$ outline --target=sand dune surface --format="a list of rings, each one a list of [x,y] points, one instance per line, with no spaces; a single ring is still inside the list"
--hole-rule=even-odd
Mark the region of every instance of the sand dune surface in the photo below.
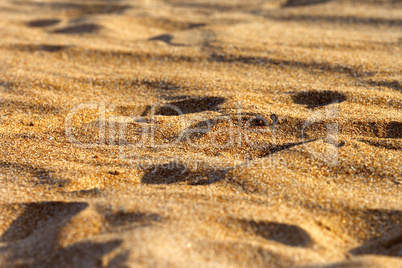
[[[0,267],[401,267],[402,247],[402,64],[402,3],[396,0],[353,1],[349,0],[318,1],[244,0],[115,0],[5,0],[0,2],[0,181]]]

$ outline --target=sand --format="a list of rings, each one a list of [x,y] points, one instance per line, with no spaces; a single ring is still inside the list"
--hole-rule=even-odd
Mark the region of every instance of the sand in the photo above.
[[[215,0],[84,1],[68,0],[15,1],[0,1],[0,267],[401,267],[402,247],[402,179],[402,56],[402,6],[399,0],[339,1],[311,1]]]

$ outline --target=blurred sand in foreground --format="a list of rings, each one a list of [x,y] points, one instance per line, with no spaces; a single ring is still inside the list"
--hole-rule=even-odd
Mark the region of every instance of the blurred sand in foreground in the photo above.
[[[353,1],[349,0],[325,1],[197,0],[80,1],[76,0],[5,1],[0,4],[0,267],[399,267],[402,255],[401,205],[402,161],[402,89],[401,85],[402,3],[396,0]]]

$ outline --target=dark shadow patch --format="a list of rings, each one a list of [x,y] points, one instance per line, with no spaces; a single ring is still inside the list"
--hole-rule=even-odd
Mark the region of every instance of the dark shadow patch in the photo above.
[[[144,112],[143,112],[142,116],[153,115],[176,116],[184,114],[197,113],[207,111],[213,111],[217,109],[220,104],[224,103],[227,99],[220,97],[204,97],[200,98],[193,98],[156,106],[147,106]]]
[[[191,23],[185,28],[188,29],[192,29],[206,26],[208,24],[204,23]]]
[[[41,202],[37,203],[31,203],[13,204],[24,211],[16,220],[15,219],[3,234],[0,239],[2,241],[9,242],[26,238],[37,231],[40,232],[44,231],[50,225],[54,226],[59,225],[65,222],[73,216],[86,208],[89,204],[82,202],[73,202],[69,203],[65,202]]]
[[[363,242],[361,246],[351,250],[352,255],[372,254],[394,256],[401,256],[400,253],[402,249],[402,233],[401,228],[402,210],[372,209],[364,209],[362,210],[353,210],[349,212],[355,217],[358,217],[358,223],[354,230],[358,235],[362,235],[361,239]]]
[[[356,136],[365,136],[365,138],[393,138],[398,137],[399,133],[395,132],[396,128],[394,127],[392,122],[387,122],[383,120],[381,121],[353,120],[349,121],[341,122],[338,128],[341,134]],[[395,122],[397,127],[398,122]]]
[[[63,50],[69,48],[68,46],[58,45],[42,45],[38,47],[38,50],[40,50],[48,52],[58,52]]]
[[[162,63],[183,62],[189,63],[190,62],[198,63],[206,59],[202,56],[198,57],[193,55],[192,56],[182,55],[176,55],[174,56],[166,54],[156,54],[155,51],[147,53],[143,52],[137,53],[119,50],[106,50],[90,49],[82,47],[72,47],[66,51],[66,54],[70,59],[75,60],[91,59],[91,61],[101,64],[105,64],[108,62],[113,62],[113,64],[118,64],[122,62],[122,61],[126,62],[128,60],[133,63],[139,63],[153,61]],[[132,87],[136,83],[145,84],[147,79],[142,80],[140,79],[132,79],[130,83],[130,79],[115,79],[114,81],[118,81],[127,82],[127,86],[131,85]],[[109,80],[100,80],[95,78],[95,79],[82,80],[90,84],[102,84],[106,86],[111,86]],[[8,46],[0,46],[0,48],[4,48],[12,50],[12,47]],[[78,82],[74,79],[75,83]]]
[[[262,153],[261,157],[267,157],[276,153],[284,150],[289,149],[296,146],[313,142],[318,140],[318,138],[317,138],[315,139],[314,139],[306,141],[292,143],[288,143],[281,145],[277,145],[270,148],[263,154]]]
[[[387,140],[373,140],[363,139],[359,139],[359,141],[363,142],[372,146],[374,146],[380,148],[391,150],[402,150],[402,146]]]
[[[402,139],[402,122],[398,122],[394,121],[389,123],[388,123],[386,128],[387,134],[386,138],[398,139]]]
[[[228,170],[219,170],[209,169],[197,171],[192,171],[182,164],[173,161],[165,164],[150,166],[145,172],[141,180],[142,183],[147,184],[170,184],[182,182],[187,182],[188,185],[208,185],[218,181],[222,179],[226,174]]]
[[[212,119],[205,120],[197,123],[188,127],[183,133],[188,138],[192,141],[203,137],[209,132],[216,126],[220,124],[224,126],[230,125],[240,127],[247,128],[261,128],[268,127],[272,126],[272,122],[263,116],[255,114],[249,115],[243,114],[239,116],[237,114],[234,118],[230,116],[219,116]]]
[[[402,257],[402,232],[400,228],[399,230],[395,230],[387,233],[377,238],[371,239],[367,241],[360,246],[349,251],[353,255],[363,255],[370,254],[392,256],[398,257]]]
[[[177,96],[163,96],[162,95],[163,99],[168,100],[183,100],[188,99],[191,97],[187,95],[179,95]]]
[[[292,225],[274,222],[265,221],[243,220],[241,221],[246,229],[250,228],[255,234],[264,238],[264,239],[271,240],[290,246],[299,247],[308,247],[312,245],[313,241],[310,235],[304,230],[296,225]]]
[[[100,243],[88,242],[84,242],[76,243],[65,248],[59,249],[54,253],[49,255],[54,257],[38,261],[35,263],[34,267],[66,267],[66,263],[70,267],[80,267],[85,268],[100,267],[104,267],[102,259],[108,253],[114,250],[119,247],[122,243],[122,241],[117,239],[106,242]],[[120,259],[120,263],[128,260],[123,258],[124,259]],[[127,257],[127,254],[123,255]]]
[[[186,129],[185,133],[187,138],[192,142],[196,139],[202,138],[204,136],[210,131],[211,131],[212,127],[219,123],[219,118],[214,118],[216,119],[205,120],[197,123],[193,125]]]
[[[27,164],[21,164],[13,163],[5,161],[0,161],[0,169],[4,172],[8,171],[11,177],[14,173],[21,174],[30,174],[30,175],[38,180],[37,184],[44,184],[52,186],[61,187],[70,181],[66,179],[54,178],[52,176],[50,171],[46,169],[32,166]]]
[[[0,250],[6,252],[5,259],[6,263],[13,267],[18,261],[19,267],[67,267],[82,267],[86,268],[95,267],[105,267],[103,257],[121,245],[122,240],[113,240],[106,242],[99,243],[91,242],[78,242],[65,247],[59,244],[60,232],[62,227],[73,217],[89,206],[84,202],[40,202],[38,203],[7,204],[8,207],[1,206],[0,211],[6,209],[8,213],[17,213],[22,209],[22,214],[13,221],[0,239],[0,241],[10,242]],[[126,261],[127,254],[122,254],[114,261],[121,264]],[[26,242],[20,239],[28,239],[29,243],[35,246],[26,251]]]
[[[185,181],[189,175],[189,171],[187,167],[177,162],[170,162],[165,164],[152,166],[147,170],[141,179],[141,182],[145,184],[170,184]]]
[[[0,87],[2,87],[7,90],[13,90],[21,87],[21,85],[19,83],[11,81],[1,80],[0,81]]]
[[[170,81],[165,79],[159,80],[149,80],[145,79],[141,81],[138,81],[138,84],[147,86],[148,87],[152,89],[156,89],[164,91],[175,91],[181,89],[182,89],[182,87]]]
[[[251,113],[245,113],[241,114],[228,114],[215,117],[211,119],[200,121],[188,127],[181,132],[181,140],[198,147],[200,151],[208,155],[218,156],[223,152],[227,152],[249,159],[256,157],[262,157],[261,154],[265,155],[267,149],[270,145],[255,136],[264,137],[263,133],[271,133],[276,130],[272,128],[278,122],[273,123],[273,120],[266,115]],[[241,139],[240,144],[234,141]],[[205,146],[208,144],[213,144],[213,146]]]
[[[367,242],[377,238],[379,234],[385,234],[386,238],[387,236],[392,235],[389,230],[393,230],[392,233],[396,232],[401,231],[400,226],[401,226],[402,212],[401,210],[377,209],[351,209],[348,213],[354,217],[357,217],[360,226],[349,226],[354,227],[353,231],[360,236],[362,236],[358,238]],[[349,224],[353,224],[352,222]]]
[[[59,114],[60,112],[59,108],[57,108],[53,106],[42,104],[28,103],[20,101],[15,101],[1,100],[0,98],[0,110],[4,110],[17,111],[25,113],[30,113],[53,114]]]
[[[101,192],[98,187],[93,189],[85,190],[80,190],[69,192],[67,193],[78,197],[93,197],[98,196],[102,193]]]
[[[163,78],[159,79],[155,78],[141,79],[99,79],[95,78],[95,79],[86,80],[85,83],[98,86],[105,87],[112,87],[113,89],[120,88],[125,88],[123,89],[131,88],[135,88],[141,86],[151,89],[155,90],[155,89],[163,91],[174,91],[182,89],[189,89],[179,85],[171,81],[167,78]],[[131,57],[130,53],[122,53],[120,57]],[[93,56],[97,56],[96,54]],[[101,56],[103,55],[98,55]]]
[[[152,38],[147,39],[150,41],[162,41],[167,44],[173,46],[185,46],[184,44],[174,43],[172,43],[172,41],[174,37],[172,35],[166,34],[162,34],[164,35],[160,35]]]
[[[294,103],[298,104],[305,105],[309,108],[314,108],[342,102],[346,100],[346,96],[343,94],[339,92],[333,91],[305,91],[297,93],[296,94],[292,96],[293,100]]]
[[[12,46],[11,45],[10,49],[14,50],[30,52],[42,51],[47,52],[58,52],[69,48],[72,46],[56,45],[49,45],[45,44],[39,45],[23,45],[17,44]]]
[[[33,27],[43,27],[52,26],[58,24],[60,21],[60,19],[45,19],[43,20],[38,20],[30,21],[28,24],[28,26]]]
[[[330,140],[326,140],[327,143],[332,145],[337,148],[340,148],[346,145],[346,142],[344,141]]]
[[[366,18],[350,16],[322,15],[305,15],[286,13],[281,14],[277,12],[267,11],[256,11],[252,14],[263,16],[265,18],[277,21],[282,21],[286,22],[291,21],[302,23],[324,23],[344,25],[359,25],[382,26],[402,26],[402,19],[372,18]]]
[[[149,225],[153,222],[160,221],[162,220],[160,216],[157,214],[149,213],[133,212],[117,211],[119,212],[111,213],[112,212],[106,213],[105,220],[108,224],[114,227],[117,227],[127,225],[133,223],[140,223],[145,225]]]
[[[291,7],[300,6],[313,5],[326,3],[334,0],[289,0],[281,7]]]
[[[119,254],[116,256],[111,260],[110,259],[108,266],[105,268],[112,268],[117,267],[122,268],[126,268],[131,267],[125,263],[128,261],[130,254],[130,252],[128,251],[124,251],[124,252]]]
[[[56,11],[63,11],[70,15],[78,16],[98,14],[120,14],[133,6],[128,5],[106,4],[92,4],[84,3],[78,4],[80,3],[58,2],[51,2],[29,1],[15,1],[12,3],[19,5],[23,5],[36,6],[36,7],[52,9]]]
[[[148,26],[155,27],[171,32],[175,31],[179,31],[193,29],[206,26],[208,24],[204,23],[195,23],[183,21],[179,21],[174,18],[167,18],[159,17],[155,18],[147,16],[149,17],[143,17],[142,22],[143,24]]]
[[[368,4],[382,5],[399,4],[400,6],[401,2],[400,0],[355,0],[352,2]]]
[[[402,91],[402,87],[401,82],[396,80],[388,81],[375,81],[371,80],[369,81],[365,81],[365,83],[371,86],[378,87],[385,87],[391,89],[397,90],[398,91]]]
[[[264,118],[261,118],[257,117],[255,118],[251,118],[248,123],[249,123],[250,128],[251,127],[265,127],[273,125],[271,124]]]
[[[302,62],[286,60],[269,58],[265,57],[245,56],[241,56],[226,54],[212,53],[208,59],[210,61],[226,63],[237,64],[241,63],[259,66],[269,65],[281,67],[299,68],[308,70],[316,72],[322,72],[326,71],[334,73],[345,74],[355,77],[360,77],[372,75],[372,73],[357,69],[341,65],[334,64],[330,64],[325,62]]]
[[[168,34],[163,34],[165,35],[161,35],[151,38],[147,39],[151,41],[157,40],[158,41],[162,41],[166,43],[170,43],[173,38],[173,36]]]
[[[79,34],[90,33],[94,33],[98,32],[101,28],[99,25],[90,23],[85,23],[87,24],[82,24],[68,27],[60,29],[53,31],[54,33],[63,34]]]
[[[275,114],[265,115],[253,113],[245,113],[241,115],[241,119],[239,123],[239,118],[237,118],[237,125],[245,127],[247,129],[251,127],[252,128],[272,127],[282,123],[284,122],[284,117],[282,116],[278,116]]]
[[[401,231],[402,210],[384,209],[377,209],[357,208],[348,206],[339,200],[335,202],[332,200],[318,203],[310,200],[302,200],[298,199],[296,202],[303,207],[310,211],[314,211],[318,217],[330,218],[334,225],[335,226],[341,226],[344,233],[358,241],[367,241],[378,238],[381,235],[386,234],[387,237]],[[287,199],[292,201],[293,197],[289,195]]]
[[[207,9],[222,12],[227,12],[232,11],[238,9],[240,9],[240,7],[238,6],[224,5],[218,4],[209,3],[211,4],[205,3],[201,3],[187,2],[184,2],[180,3],[175,3],[174,6],[181,7],[192,8],[200,10],[201,9]]]
[[[309,268],[319,268],[317,267],[324,268],[365,268],[368,266],[367,262],[361,261],[363,260],[350,259],[348,260],[344,260],[346,261],[332,263],[328,265],[322,266],[309,266]]]

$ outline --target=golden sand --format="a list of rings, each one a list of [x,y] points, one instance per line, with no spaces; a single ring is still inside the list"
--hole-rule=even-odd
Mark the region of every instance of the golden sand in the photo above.
[[[402,6],[399,0],[340,0],[311,5],[303,1],[234,0],[167,0],[109,1],[105,0],[0,1],[0,267],[385,267],[398,267],[402,262],[402,191],[402,77]]]

